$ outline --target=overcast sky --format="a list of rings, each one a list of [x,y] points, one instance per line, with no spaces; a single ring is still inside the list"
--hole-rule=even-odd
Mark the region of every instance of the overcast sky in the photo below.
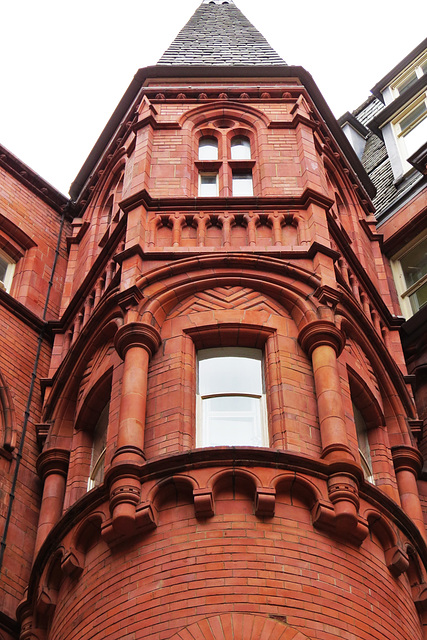
[[[0,142],[60,191],[67,193],[70,185],[138,68],[155,63],[199,5],[201,0],[24,0],[0,0],[1,35],[0,40]],[[421,41],[427,36],[427,0],[408,0],[404,3],[391,0],[361,0],[352,3],[341,0],[236,0],[236,4],[288,64],[301,65],[311,73],[336,117],[355,108],[368,97],[370,88]]]

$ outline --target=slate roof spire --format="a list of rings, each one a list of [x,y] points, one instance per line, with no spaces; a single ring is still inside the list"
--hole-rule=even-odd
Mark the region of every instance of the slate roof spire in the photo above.
[[[163,65],[207,65],[211,66],[232,65],[286,65],[284,61],[272,48],[265,39],[247,19],[237,7],[232,0],[204,0],[157,63]]]

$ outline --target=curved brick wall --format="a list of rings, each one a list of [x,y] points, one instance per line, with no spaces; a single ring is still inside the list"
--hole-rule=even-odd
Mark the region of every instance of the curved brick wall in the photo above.
[[[215,517],[196,521],[191,495],[177,491],[173,484],[168,484],[156,498],[158,527],[110,549],[101,539],[87,551],[83,573],[76,581],[66,577],[61,586],[48,640],[118,640],[156,639],[171,638],[186,626],[218,614],[251,613],[278,620],[303,634],[298,639],[395,640],[421,640],[419,621],[411,596],[406,576],[395,579],[385,566],[383,549],[372,534],[359,548],[334,539],[312,527],[310,511],[297,497],[278,493],[274,518],[262,519],[253,515],[253,503],[242,482],[238,479],[233,485],[219,487],[215,497]],[[276,632],[272,632],[258,637],[276,637]],[[196,636],[183,634],[189,640]]]

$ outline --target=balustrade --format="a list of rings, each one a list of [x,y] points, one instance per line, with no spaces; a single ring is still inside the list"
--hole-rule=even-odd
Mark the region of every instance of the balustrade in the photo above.
[[[307,243],[303,218],[295,213],[275,211],[270,213],[246,212],[239,213],[225,211],[218,213],[209,213],[205,212],[191,213],[156,214],[148,221],[147,242],[148,249],[181,248],[192,249],[198,249],[210,246],[228,250],[237,250],[249,247],[263,249],[270,247],[286,247],[287,249]]]

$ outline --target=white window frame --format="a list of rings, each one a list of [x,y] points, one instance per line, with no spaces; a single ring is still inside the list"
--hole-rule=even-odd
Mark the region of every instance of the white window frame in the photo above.
[[[407,162],[407,158],[413,154],[416,150],[408,150],[404,139],[422,123],[426,126],[427,120],[427,93],[424,92],[413,101],[393,119],[392,124],[397,140],[401,157],[405,166],[405,172],[412,168],[410,164]],[[406,118],[418,107],[424,103],[425,111],[412,123],[403,129],[402,125],[402,121]],[[421,141],[419,145],[420,146],[424,143]]]
[[[264,364],[262,351],[258,349],[238,347],[218,347],[220,348],[203,349],[198,352],[197,357],[197,382],[196,405],[196,447],[199,448],[215,446],[250,446],[269,447],[269,442],[264,373]],[[209,440],[209,435],[204,418],[203,411],[203,401],[213,398],[230,397],[254,398],[258,400],[259,418],[260,422],[257,426],[257,434],[261,444],[246,443],[236,444],[212,445]],[[233,391],[232,389],[219,393],[208,393],[204,395],[199,393],[200,373],[199,363],[201,359],[234,357],[242,359],[242,367],[247,357],[260,361],[261,384],[262,388],[260,394],[247,393],[240,391]]]
[[[237,135],[230,139],[230,152],[231,160],[250,160],[252,156],[251,155],[251,145],[249,137],[244,135]],[[240,145],[232,144],[237,142],[235,141],[241,141],[245,143]]]
[[[420,78],[427,73],[426,69],[427,59],[427,52],[423,54],[390,85],[390,87],[393,99],[395,99],[401,95],[403,95],[404,91],[401,91],[401,87],[405,84],[411,75],[415,74],[416,80]]]
[[[219,189],[218,172],[200,172],[199,175],[199,188],[198,193],[199,197],[215,197],[219,195]],[[215,194],[203,194],[202,192],[203,188],[202,179],[205,176],[215,176],[216,178],[215,189]]]
[[[400,261],[405,255],[414,249],[417,245],[426,240],[427,236],[425,232],[421,233],[411,243],[407,245],[397,254],[393,258],[390,262],[396,289],[400,299],[400,304],[403,316],[408,319],[418,312],[413,310],[410,298],[420,287],[427,283],[427,273],[423,276],[415,283],[408,287],[407,287],[402,266]]]
[[[0,288],[4,290],[9,294],[12,283],[14,273],[16,264],[4,251],[0,250],[0,257],[4,263],[7,263],[6,268],[5,274],[3,280],[0,280]]]

